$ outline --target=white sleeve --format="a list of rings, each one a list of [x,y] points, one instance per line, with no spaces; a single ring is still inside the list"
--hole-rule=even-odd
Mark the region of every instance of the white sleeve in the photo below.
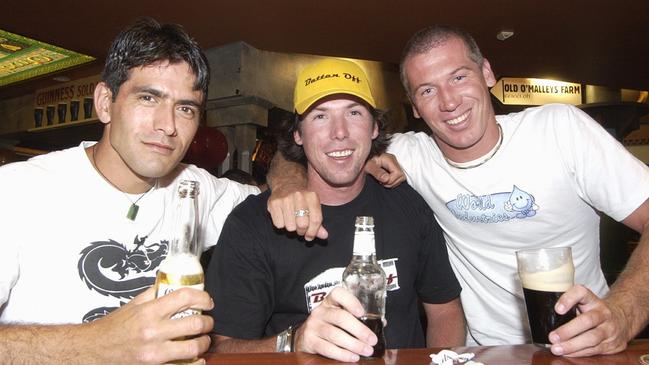
[[[397,159],[406,176],[408,183],[413,186],[421,186],[426,184],[426,181],[429,177],[426,171],[430,169],[430,164],[435,163],[443,158],[431,137],[422,132],[409,132],[405,133],[398,133],[391,135],[390,143],[386,152],[393,154]]]
[[[649,197],[649,167],[631,154],[627,149],[596,122],[581,110],[570,106],[551,109],[551,113],[561,113],[553,116],[555,135],[558,141],[558,147],[564,157],[563,162],[567,170],[574,175],[577,190],[580,197],[598,210],[603,212],[618,221],[625,219]]]
[[[18,253],[13,243],[7,242],[3,240],[0,244],[1,248],[0,257],[0,307],[8,301],[9,295],[18,278],[19,274]]]
[[[16,219],[30,219],[16,210],[16,203],[12,199],[18,195],[22,195],[11,191],[10,175],[11,171],[9,166],[5,166],[0,169],[0,180],[2,183],[0,186],[0,282],[0,308],[7,302],[11,291],[18,279],[19,275],[18,237],[16,236],[20,230],[12,222]]]

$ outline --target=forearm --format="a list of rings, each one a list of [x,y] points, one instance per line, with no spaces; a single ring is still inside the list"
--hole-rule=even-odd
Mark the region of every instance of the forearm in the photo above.
[[[302,164],[295,162],[286,160],[279,150],[273,157],[269,171],[267,175],[267,180],[269,187],[273,190],[287,186],[292,186],[297,188],[296,190],[302,189],[306,187],[306,169]]]
[[[209,352],[226,353],[235,353],[258,352],[276,352],[277,337],[273,336],[257,340],[253,340],[237,339],[229,337],[216,335],[211,335],[213,345]]]
[[[628,325],[627,330],[627,341],[633,339],[649,322],[649,287],[645,284],[649,278],[649,265],[646,264],[649,260],[649,225],[644,227],[642,234],[638,245],[629,259],[625,268],[612,287],[610,292],[605,300],[622,311]]]
[[[426,343],[427,347],[448,347],[461,346],[465,345],[466,339],[466,331],[464,319],[465,318],[461,317],[452,322],[445,323],[441,322],[437,322],[434,326],[428,326],[426,336]]]
[[[103,363],[102,359],[93,356],[92,349],[96,346],[83,342],[91,339],[85,333],[84,325],[9,325],[0,327],[0,358],[2,363],[21,364],[35,363],[46,364],[84,364]]]
[[[464,316],[459,297],[447,303],[441,304],[424,304],[427,315],[427,322],[426,341],[427,347],[448,347],[464,345],[466,340],[466,329]]]

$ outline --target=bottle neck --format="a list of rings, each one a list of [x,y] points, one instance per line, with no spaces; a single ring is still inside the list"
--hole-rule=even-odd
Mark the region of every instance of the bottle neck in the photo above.
[[[196,236],[196,203],[194,198],[189,196],[181,196],[176,213],[175,229],[172,234],[169,251],[169,255],[192,255],[197,256],[199,251]]]
[[[375,254],[366,255],[362,255],[354,254],[352,257],[352,261],[357,262],[375,263],[377,262]]]
[[[376,255],[375,246],[374,234],[373,230],[359,230],[357,229],[355,233],[354,242],[353,253],[354,259],[369,260],[376,260],[375,255]]]

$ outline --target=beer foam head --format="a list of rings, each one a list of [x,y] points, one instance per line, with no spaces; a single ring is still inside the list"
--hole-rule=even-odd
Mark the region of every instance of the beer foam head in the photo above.
[[[564,292],[573,286],[574,280],[574,266],[570,263],[566,263],[561,266],[552,270],[544,271],[528,272],[520,271],[519,274],[523,288],[542,291],[557,292]]]
[[[165,273],[172,273],[175,275],[193,275],[202,273],[202,267],[199,260],[197,256],[189,254],[179,254],[175,255],[171,255],[167,256],[165,260],[162,261],[159,267],[159,270]]]

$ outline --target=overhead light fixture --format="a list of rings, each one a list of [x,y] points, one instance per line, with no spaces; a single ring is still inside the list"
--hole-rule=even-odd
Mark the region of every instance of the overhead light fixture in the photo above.
[[[497,33],[496,38],[501,41],[503,41],[513,36],[514,35],[514,31],[512,30],[502,30]]]

